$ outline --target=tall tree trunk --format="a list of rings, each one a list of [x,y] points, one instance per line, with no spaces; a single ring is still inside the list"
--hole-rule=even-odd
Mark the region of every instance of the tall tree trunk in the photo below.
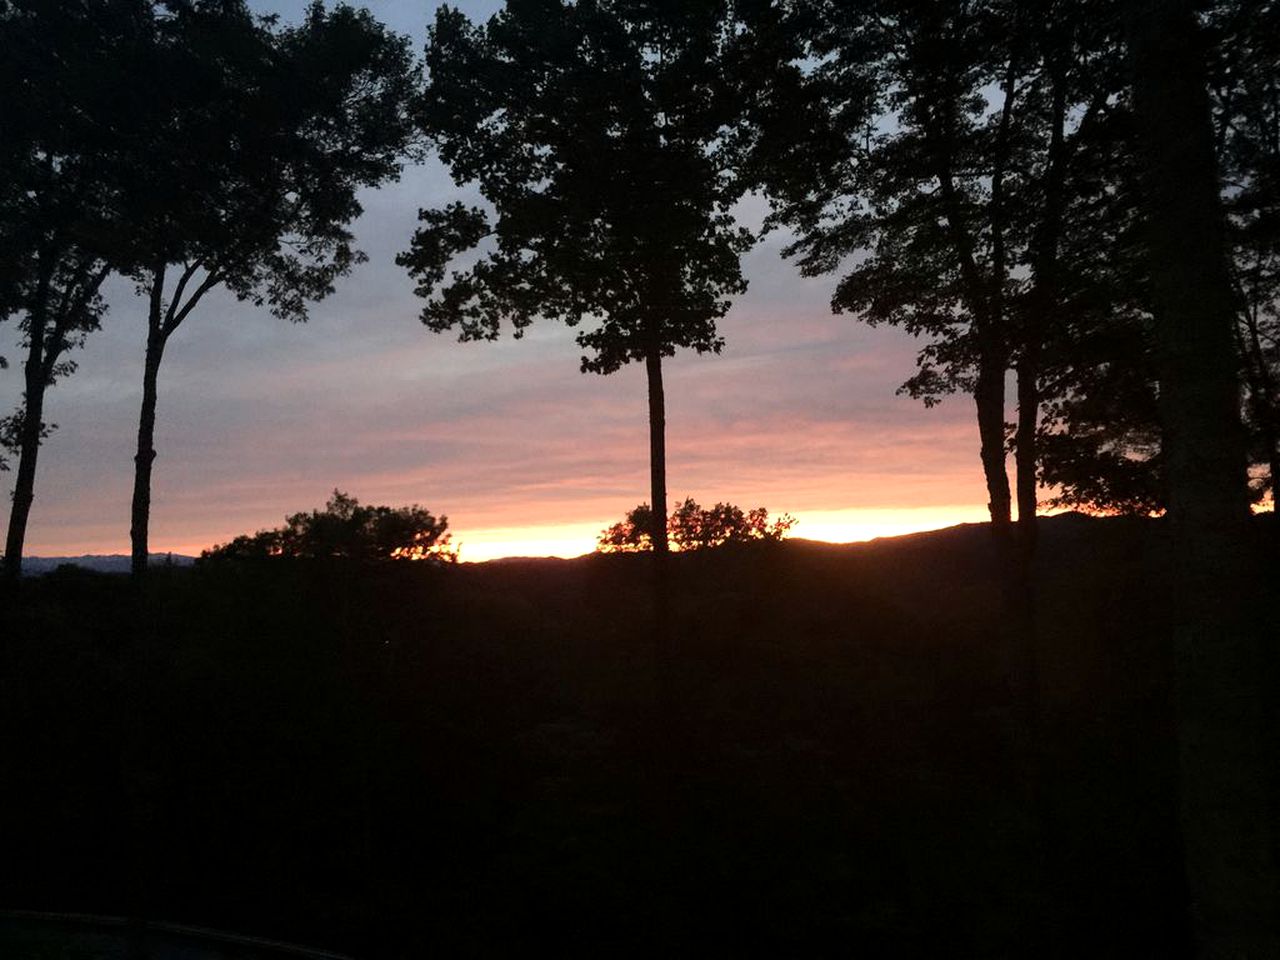
[[[1195,17],[1189,0],[1129,0],[1126,11],[1139,133],[1146,158],[1151,270],[1157,312],[1161,397],[1172,544],[1171,597],[1174,607],[1174,644],[1180,775],[1180,801],[1193,922],[1202,958],[1280,958],[1280,876],[1273,790],[1276,760],[1267,704],[1265,629],[1249,615],[1259,613],[1250,582],[1260,574],[1249,562],[1245,437],[1239,415],[1238,362],[1232,339],[1234,313],[1202,55]]]
[[[980,455],[989,498],[988,505],[993,532],[1000,541],[1008,540],[1011,523],[1011,498],[1005,463],[1004,431],[1005,377],[1008,356],[1002,340],[1004,335],[1000,328],[1003,293],[988,297],[990,289],[1003,290],[1003,279],[991,285],[984,281],[975,259],[973,242],[960,211],[959,194],[947,165],[943,163],[937,178],[947,211],[947,221],[958,258],[963,281],[965,305],[971,315],[979,351],[977,377],[974,392],[980,440]]]
[[[980,454],[988,495],[988,505],[993,532],[1000,541],[1008,541],[1011,522],[1010,491],[1005,467],[1004,428],[1005,374],[1008,358],[1002,324],[1005,269],[1003,258],[1002,183],[1015,90],[1012,82],[1014,63],[1012,52],[1005,80],[991,208],[992,217],[993,261],[990,276],[984,276],[975,255],[975,242],[965,215],[965,206],[954,178],[955,131],[960,93],[954,87],[943,96],[938,122],[929,126],[934,169],[942,199],[947,229],[958,261],[964,305],[969,312],[978,350],[977,379],[974,392],[980,440]]]
[[[669,550],[667,526],[667,498],[665,473],[665,400],[660,349],[655,342],[646,354],[649,410],[652,526],[650,532],[653,549],[650,577],[653,616],[652,629],[656,715],[654,727],[655,764],[654,771],[659,786],[661,810],[665,811],[670,788],[666,746],[677,729],[678,699],[676,695],[672,667],[672,629],[671,624]]]
[[[6,576],[17,577],[21,572],[26,530],[31,506],[34,498],[34,483],[41,440],[44,394],[47,385],[44,376],[43,350],[44,330],[33,331],[24,370],[25,390],[18,462],[6,541],[4,563]]]
[[[149,328],[144,368],[143,391],[138,430],[131,515],[131,571],[138,578],[146,573],[149,553],[149,522],[152,466],[155,458],[154,437],[158,374],[166,339],[157,316],[152,316]]]
[[[1038,542],[1037,493],[1038,436],[1037,431],[1040,400],[1039,379],[1046,324],[1051,314],[1058,306],[1058,261],[1064,202],[1067,153],[1065,138],[1067,82],[1063,59],[1071,54],[1071,45],[1060,40],[1046,58],[1045,66],[1051,77],[1050,140],[1048,147],[1042,219],[1036,234],[1032,310],[1021,318],[1021,352],[1016,368],[1018,417],[1015,438],[1016,493],[1021,556],[1028,562],[1033,556]]]
[[[1011,496],[1007,472],[1004,437],[1005,421],[1005,362],[989,356],[981,360],[974,393],[980,437],[980,452],[989,500],[988,505],[993,532],[1003,540],[1009,536],[1011,524]]]
[[[1018,416],[1015,440],[1016,493],[1018,517],[1019,550],[1026,558],[1034,553],[1038,537],[1037,514],[1037,429],[1040,397],[1038,383],[1038,345],[1028,340],[1016,367]]]
[[[1005,291],[1007,276],[1006,230],[1007,220],[1004,180],[1009,161],[1015,99],[1018,53],[1016,6],[1003,85],[1003,100],[998,128],[990,205],[992,244],[989,305],[985,315],[976,317],[982,353],[976,393],[982,459],[989,497],[989,507],[993,532],[1003,540],[1008,538],[1011,522],[1009,485],[1005,462],[1005,375],[1008,364],[1007,349],[993,349],[990,341],[1007,342],[1008,321]]]
[[[666,554],[668,550],[665,436],[665,399],[660,349],[656,345],[649,348],[646,357],[649,413],[652,528],[650,532],[654,550],[657,554]]]
[[[4,561],[4,575],[14,579],[20,575],[25,542],[25,533],[34,496],[34,482],[41,439],[44,395],[47,384],[45,351],[48,320],[48,306],[53,269],[50,256],[45,255],[40,258],[40,270],[34,302],[28,317],[28,351],[24,366],[24,382],[23,421],[19,444],[19,459],[6,538]]]

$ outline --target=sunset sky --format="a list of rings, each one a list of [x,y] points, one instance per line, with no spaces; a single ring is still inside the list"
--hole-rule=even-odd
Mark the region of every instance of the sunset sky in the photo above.
[[[193,553],[239,534],[280,524],[286,514],[322,505],[335,486],[368,503],[416,504],[447,515],[465,561],[508,555],[577,555],[591,550],[598,532],[648,496],[646,381],[642,365],[605,377],[580,374],[572,330],[538,324],[521,340],[463,344],[421,326],[411,282],[393,258],[408,245],[418,208],[475,196],[455,187],[443,167],[433,161],[407,170],[399,183],[366,195],[355,233],[371,260],[340,282],[335,295],[313,307],[309,324],[292,326],[222,294],[207,297],[169,343],[160,376],[151,538],[153,550]],[[785,238],[774,235],[745,258],[750,287],[720,326],[728,346],[720,357],[679,356],[667,364],[668,488],[673,502],[690,495],[705,505],[723,500],[795,515],[794,537],[846,541],[986,519],[971,400],[957,396],[932,411],[894,391],[912,370],[917,343],[896,330],[873,330],[828,308],[834,277],[806,281],[778,254]],[[145,337],[145,310],[128,281],[112,281],[104,327],[76,357],[81,369],[49,391],[46,417],[60,426],[42,450],[27,545],[30,556],[127,552],[130,490]],[[368,4],[377,16],[422,46],[430,6],[400,1]],[[0,410],[9,411],[21,396],[21,372],[15,363],[0,375]],[[13,321],[0,326],[0,354],[19,360]],[[303,2],[255,4],[296,21]],[[751,200],[742,207],[743,222],[757,224],[764,205]],[[498,3],[462,3],[472,18],[492,13]],[[6,506],[13,473],[0,476]]]

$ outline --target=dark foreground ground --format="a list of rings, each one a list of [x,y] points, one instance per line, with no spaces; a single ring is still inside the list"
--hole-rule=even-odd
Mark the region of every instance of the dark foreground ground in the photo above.
[[[1000,585],[987,532],[975,526],[849,548],[804,544],[673,557],[669,610],[656,612],[646,557],[510,562],[445,569],[278,564],[158,571],[140,593],[120,578],[69,572],[26,581],[0,608],[0,908],[107,914],[213,927],[368,957],[563,955],[704,955],[900,957],[1177,957],[1187,955],[1161,584],[1147,572],[1162,552],[1159,527],[1147,521],[1050,519],[1035,570],[1040,726],[1029,735],[1010,694]],[[16,920],[0,921],[0,955],[65,956]]]

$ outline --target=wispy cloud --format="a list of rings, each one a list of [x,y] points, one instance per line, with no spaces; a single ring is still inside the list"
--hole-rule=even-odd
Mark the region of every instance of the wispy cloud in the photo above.
[[[581,375],[573,330],[536,325],[522,341],[464,344],[423,329],[409,278],[392,262],[414,227],[417,206],[443,203],[459,195],[438,163],[408,171],[400,183],[366,196],[356,233],[371,257],[299,326],[282,323],[226,295],[212,295],[173,338],[161,370],[152,530],[156,549],[190,550],[280,521],[287,513],[320,505],[335,486],[372,502],[418,502],[448,515],[460,536],[494,543],[492,532],[539,528],[529,541],[547,541],[549,528],[597,529],[647,497],[647,415],[644,370],[632,366],[610,377]],[[720,357],[679,356],[666,366],[670,495],[792,511],[885,510],[985,503],[969,401],[960,397],[930,412],[894,391],[911,372],[917,344],[896,330],[872,329],[828,310],[832,278],[803,279],[778,255],[784,238],[774,236],[748,254],[749,290],[721,325],[728,345]],[[108,320],[80,357],[81,370],[49,392],[49,417],[62,425],[43,450],[28,542],[32,553],[125,551],[144,330],[141,305],[125,281],[112,281]],[[428,14],[416,5],[378,4],[374,10],[404,30]],[[20,397],[20,379],[12,369],[0,376],[0,406],[11,407]],[[14,355],[15,330],[6,324],[0,353]]]

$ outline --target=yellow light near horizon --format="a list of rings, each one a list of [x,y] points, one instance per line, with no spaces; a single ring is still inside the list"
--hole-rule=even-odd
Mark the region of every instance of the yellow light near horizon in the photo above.
[[[599,532],[610,524],[596,523],[478,529],[458,532],[453,539],[459,546],[459,559],[464,562],[479,562],[510,557],[576,557],[594,551]]]
[[[986,507],[969,505],[943,505],[937,506],[906,508],[855,508],[827,511],[810,511],[795,513],[798,522],[791,532],[793,537],[832,543],[850,543],[940,529],[965,523],[976,523],[990,520]]]
[[[792,514],[798,522],[791,532],[793,537],[834,543],[847,543],[925,531],[966,523],[987,521],[986,508],[967,505],[946,505],[914,508],[854,508],[826,511],[799,511]],[[467,562],[480,562],[509,557],[576,557],[594,551],[599,533],[613,521],[588,523],[461,530],[454,537],[460,547],[460,560]]]

